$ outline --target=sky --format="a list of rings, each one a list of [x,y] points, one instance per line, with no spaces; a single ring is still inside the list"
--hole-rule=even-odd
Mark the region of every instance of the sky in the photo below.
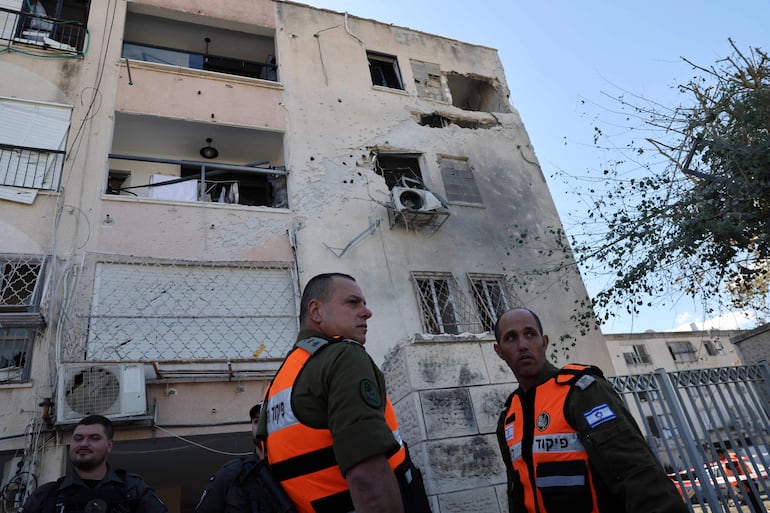
[[[770,51],[770,0],[649,0],[643,1],[550,0],[542,2],[511,0],[388,0],[306,0],[302,3],[497,49],[506,74],[511,104],[519,112],[545,175],[559,214],[569,234],[569,215],[586,211],[572,192],[573,187],[554,175],[558,170],[578,177],[612,159],[593,145],[595,120],[611,105],[608,97],[623,91],[667,105],[679,105],[684,99],[674,88],[694,75],[692,68],[682,57],[706,67],[731,54],[730,37],[742,51],[752,46]],[[637,333],[649,330],[660,331],[699,329],[727,329],[755,327],[752,321],[731,312],[716,318],[706,320],[693,300],[682,299],[672,306],[647,309],[634,316],[619,314],[601,329],[606,333]],[[598,292],[603,284],[584,276],[589,294]]]

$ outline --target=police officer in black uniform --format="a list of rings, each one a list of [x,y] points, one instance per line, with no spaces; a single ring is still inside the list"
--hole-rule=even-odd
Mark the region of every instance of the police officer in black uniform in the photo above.
[[[69,448],[69,455],[73,471],[53,482],[47,483],[37,488],[29,497],[19,513],[168,513],[167,508],[138,474],[129,474],[122,470],[111,470],[106,458],[113,448],[113,426],[109,419],[100,415],[91,415],[84,418],[76,425]]]
[[[258,448],[249,456],[234,459],[227,462],[212,476],[195,509],[195,513],[267,513],[275,511],[271,504],[269,496],[262,483],[259,474],[262,455]],[[252,429],[252,438],[258,447],[255,436],[260,412],[260,403],[250,409],[249,413]]]

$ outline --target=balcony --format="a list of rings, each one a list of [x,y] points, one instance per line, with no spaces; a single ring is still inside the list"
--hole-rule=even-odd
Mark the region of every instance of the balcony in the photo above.
[[[4,7],[0,7],[0,42],[9,47],[20,45],[32,45],[48,50],[54,50],[74,55],[82,55],[86,44],[88,11],[86,4],[72,0],[45,0],[33,2],[11,0],[10,5],[18,4],[18,9]]]
[[[279,132],[197,123],[165,118],[117,113],[109,170],[104,193],[109,195],[160,200],[282,208],[289,207],[286,192],[286,171],[283,165],[283,134]]]
[[[159,11],[157,16],[129,11],[126,20],[122,58],[174,67],[208,71],[276,82],[278,78],[278,69],[276,64],[274,39],[270,30],[255,27],[249,32],[187,22],[174,18],[179,13]],[[212,23],[220,20],[209,19]]]

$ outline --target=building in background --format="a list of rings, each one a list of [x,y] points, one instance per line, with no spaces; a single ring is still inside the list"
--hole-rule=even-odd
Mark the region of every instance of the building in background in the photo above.
[[[737,348],[742,360],[746,363],[757,363],[764,360],[770,362],[770,324],[764,324],[756,328],[734,335],[730,340]]]
[[[514,287],[517,275],[541,266],[539,255],[514,243],[523,231],[532,234],[561,224],[520,117],[509,102],[505,77],[496,50],[291,2],[260,0],[103,0],[2,0],[0,7],[0,297],[0,457],[3,486],[15,497],[63,473],[66,459],[63,434],[86,413],[105,413],[118,424],[112,463],[142,474],[158,491],[173,513],[191,511],[210,474],[233,453],[250,451],[247,413],[295,340],[301,286],[317,272],[340,271],[356,276],[373,311],[366,347],[380,364],[397,348],[426,341],[478,340],[491,355],[491,328],[499,312],[520,303],[543,313],[551,334],[574,332],[569,317],[574,303],[586,295],[580,276],[575,275],[567,292],[554,292],[545,280],[526,289]],[[569,358],[609,368],[612,362],[598,331],[578,338]],[[442,352],[439,343],[435,357],[474,358],[475,353]],[[431,361],[420,370],[430,376]]]

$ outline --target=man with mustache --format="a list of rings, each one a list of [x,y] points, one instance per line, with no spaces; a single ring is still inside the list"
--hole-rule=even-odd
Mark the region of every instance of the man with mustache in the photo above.
[[[413,466],[399,433],[395,413],[386,395],[384,377],[364,348],[367,332],[367,321],[372,315],[360,288],[353,277],[339,273],[326,273],[311,278],[305,286],[300,305],[300,330],[297,341],[268,388],[261,415],[258,435],[265,439],[265,452],[271,471],[300,513],[335,513],[355,511],[359,513],[430,513],[419,469]]]
[[[108,465],[107,458],[113,447],[113,427],[110,420],[100,415],[90,415],[79,421],[74,430],[69,448],[69,457],[71,464],[71,471],[54,482],[47,483],[37,488],[26,501],[19,513],[168,513],[165,505],[139,475],[127,473],[121,469],[114,470]]]
[[[549,340],[537,315],[526,308],[515,308],[502,314],[496,322],[494,351],[509,365],[520,385],[508,398],[498,424],[497,434],[508,477],[508,500],[510,513],[687,513],[687,508],[672,482],[661,467],[629,411],[597,367],[569,364],[559,369],[546,360],[546,350]]]

